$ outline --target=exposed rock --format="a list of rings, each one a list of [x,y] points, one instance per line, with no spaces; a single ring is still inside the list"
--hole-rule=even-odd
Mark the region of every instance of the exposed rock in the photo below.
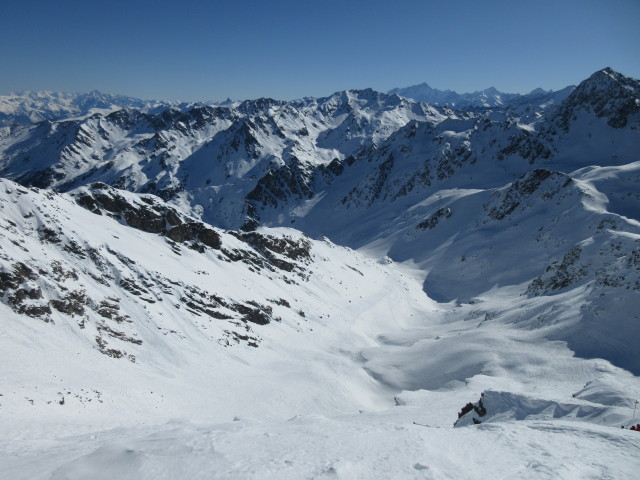
[[[417,225],[416,224],[416,228],[420,230],[431,229],[435,228],[440,222],[447,219],[451,217],[452,213],[451,209],[446,207],[442,207],[437,210],[432,214],[425,220]]]

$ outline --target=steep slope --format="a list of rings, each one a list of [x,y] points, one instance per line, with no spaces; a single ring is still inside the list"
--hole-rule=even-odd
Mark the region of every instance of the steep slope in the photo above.
[[[374,383],[357,362],[357,347],[371,345],[378,330],[390,327],[389,318],[378,318],[369,304],[391,296],[406,299],[406,312],[423,312],[434,304],[421,294],[419,283],[409,282],[393,265],[383,264],[326,241],[314,241],[293,230],[269,230],[247,233],[220,230],[190,219],[152,195],[140,196],[98,184],[74,192],[72,196],[31,189],[1,180],[1,260],[2,362],[5,368],[0,388],[3,412],[17,419],[37,413],[42,420],[53,421],[61,412],[74,422],[86,415],[101,418],[123,410],[132,422],[141,412],[167,409],[184,416],[194,408],[214,408],[203,412],[204,418],[227,418],[234,410],[277,418],[294,408],[316,412],[370,407],[391,402],[385,387]],[[253,401],[256,390],[274,399],[262,404]],[[214,392],[222,387],[228,392],[223,398]],[[292,398],[278,406],[276,399],[288,396]]]
[[[403,197],[424,198],[447,186],[487,189],[513,181],[534,167],[566,172],[589,165],[620,165],[637,161],[639,91],[638,82],[605,68],[583,82],[559,106],[530,110],[531,104],[519,104],[501,111],[451,111],[368,90],[342,92],[326,98],[284,102],[265,99],[222,106],[203,106],[184,110],[170,109],[154,115],[126,109],[105,116],[97,114],[80,121],[46,122],[30,126],[6,127],[0,137],[0,175],[29,185],[67,190],[98,180],[130,191],[155,193],[209,222],[225,228],[252,228],[259,224],[288,226],[299,217],[311,213],[315,205],[333,210],[360,209],[360,216],[375,204],[395,204],[395,216],[408,207]]]
[[[190,208],[194,214],[202,214],[209,221],[225,227],[238,228],[252,212],[247,200],[254,198],[277,205],[307,199],[312,190],[311,182],[316,171],[335,160],[339,162],[358,151],[370,149],[408,121],[417,119],[435,122],[447,117],[449,112],[369,90],[338,93],[330,97],[289,103],[265,99],[244,102],[227,107],[203,106],[185,110],[169,109],[154,115],[125,109],[106,115],[96,114],[80,121],[44,122],[37,125],[6,127],[0,139],[0,174],[24,184],[68,190],[92,181],[100,181],[133,191],[154,193]]]

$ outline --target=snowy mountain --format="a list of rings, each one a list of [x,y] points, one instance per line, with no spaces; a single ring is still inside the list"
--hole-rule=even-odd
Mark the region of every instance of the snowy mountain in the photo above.
[[[329,97],[286,102],[264,99],[218,105],[175,106],[153,110],[128,107],[76,117],[0,128],[0,291],[0,417],[0,478],[224,478],[468,478],[487,477],[562,478],[635,478],[639,434],[619,427],[639,421],[634,409],[640,390],[640,82],[606,68],[546,105],[520,98],[498,109],[450,109],[370,90],[341,91]]]
[[[548,91],[538,88],[527,94],[517,94],[500,92],[493,87],[484,90],[461,94],[451,90],[440,90],[432,88],[426,82],[421,84],[402,88],[394,88],[388,92],[394,94],[420,102],[457,109],[488,108],[503,107],[521,105],[533,105],[544,106],[560,103],[576,87],[570,86],[558,91]]]
[[[463,109],[471,107],[491,107],[502,106],[509,103],[510,100],[519,95],[515,94],[503,93],[492,87],[487,89],[470,93],[466,93],[460,94],[451,90],[441,90],[430,87],[425,81],[424,83],[408,87],[400,88],[395,88],[389,91],[390,94],[396,94],[416,101],[455,108]]]
[[[96,112],[108,112],[122,108],[133,108],[145,111],[152,111],[166,108],[176,104],[171,102],[149,101],[120,95],[106,94],[96,91],[84,94],[77,94],[43,91],[38,92],[27,91],[14,94],[0,96],[0,127],[16,124],[26,124],[48,120],[57,120],[75,117],[83,117]]]

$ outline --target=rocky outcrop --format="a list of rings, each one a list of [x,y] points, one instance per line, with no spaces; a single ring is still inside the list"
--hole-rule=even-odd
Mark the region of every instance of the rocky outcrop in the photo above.
[[[120,192],[106,184],[94,183],[88,188],[82,189],[74,194],[77,204],[98,215],[107,214],[117,219],[131,227],[146,232],[160,234],[177,243],[197,242],[189,244],[197,249],[201,249],[202,245],[211,248],[219,250],[221,246],[220,235],[213,229],[202,222],[190,221],[174,208],[167,205],[155,197],[150,195],[133,196],[125,192]]]
[[[438,224],[447,219],[451,217],[452,213],[451,209],[446,207],[442,207],[437,210],[432,214],[428,218],[416,225],[416,229],[421,230],[427,230],[435,228]]]
[[[527,198],[534,196],[547,201],[553,198],[570,184],[572,180],[570,176],[557,172],[553,172],[543,169],[536,169],[533,171],[524,175],[504,190],[497,192],[494,196],[490,205],[485,206],[489,218],[493,220],[502,220],[515,211],[518,207],[525,208]]]

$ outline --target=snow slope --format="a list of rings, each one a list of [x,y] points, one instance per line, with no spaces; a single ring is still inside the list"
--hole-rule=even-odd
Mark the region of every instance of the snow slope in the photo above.
[[[396,470],[404,478],[476,477],[477,471],[537,477],[562,469],[561,479],[584,475],[633,478],[633,455],[640,445],[635,433],[617,428],[632,421],[633,400],[640,395],[640,380],[594,353],[594,360],[577,359],[568,344],[546,338],[568,319],[552,314],[563,302],[549,298],[538,300],[537,318],[521,318],[530,301],[501,288],[465,303],[438,304],[422,293],[423,272],[390,262],[389,257],[371,258],[324,240],[315,242],[290,229],[263,229],[251,234],[218,230],[187,218],[154,196],[140,196],[101,185],[80,189],[71,196],[27,189],[4,179],[2,211],[3,304],[1,409],[4,431],[0,466],[3,478],[107,478],[140,478],[184,476],[258,478],[283,477],[385,478]],[[509,392],[507,398],[524,398],[516,418],[536,420],[516,425],[503,416],[500,424],[464,434],[451,430],[459,409],[482,392],[497,388]],[[474,449],[473,472],[462,468],[457,458],[469,455],[467,442],[491,445],[491,453]],[[265,247],[277,238],[289,239],[281,255]],[[540,418],[538,411],[555,408],[560,413]],[[186,224],[195,235],[180,234]],[[609,455],[621,457],[613,467]],[[576,407],[590,414],[575,415]]]

